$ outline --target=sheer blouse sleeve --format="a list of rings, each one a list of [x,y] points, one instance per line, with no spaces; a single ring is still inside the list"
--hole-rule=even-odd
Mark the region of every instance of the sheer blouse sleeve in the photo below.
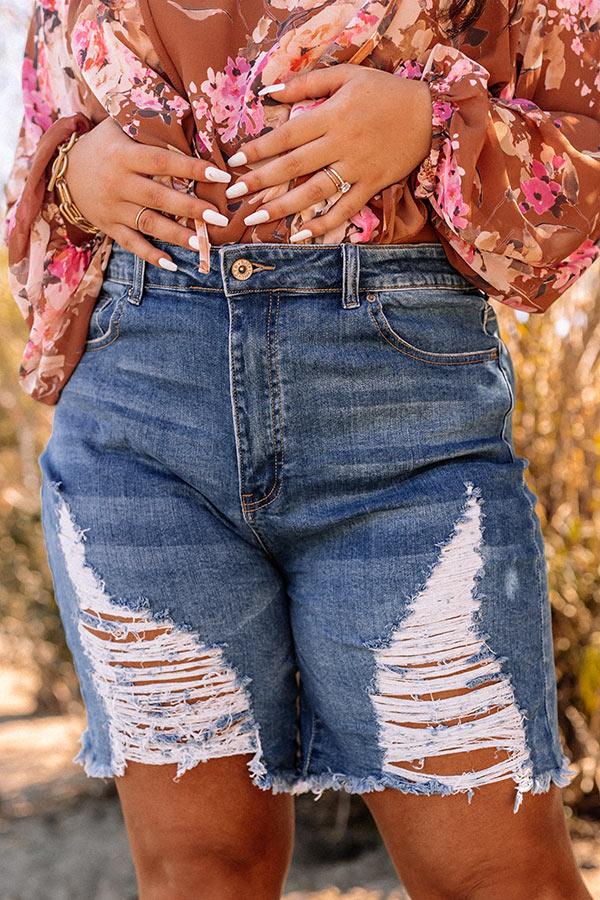
[[[194,126],[189,103],[170,85],[162,72],[136,3],[110,5],[99,0],[73,0],[68,4],[51,4],[36,0],[26,45],[22,74],[24,115],[11,176],[6,189],[7,213],[2,232],[9,249],[9,286],[31,330],[18,377],[24,390],[37,399],[52,405],[83,354],[90,316],[100,291],[113,240],[107,235],[92,236],[63,221],[53,192],[47,192],[51,163],[58,145],[74,130],[85,132],[109,115],[118,122],[128,136],[154,146],[163,146],[190,154],[190,135]],[[210,251],[205,222],[195,222],[200,244],[200,264]],[[179,190],[193,191],[195,182],[163,176],[152,176]]]
[[[431,203],[431,221],[454,267],[491,297],[513,307],[532,312],[544,312],[600,255],[600,6],[555,0],[544,3],[526,0],[516,36],[510,43],[516,50],[512,83],[491,86],[489,70],[454,47],[435,44],[421,75],[428,81],[433,101],[433,137],[431,151],[415,172],[415,195]]]
[[[22,88],[24,111],[11,172],[5,190],[7,213],[3,222],[2,235],[8,247],[8,276],[10,289],[30,329],[19,372],[19,380],[25,392],[50,405],[58,400],[58,390],[80,357],[85,339],[89,315],[99,292],[112,241],[105,235],[91,235],[65,222],[58,209],[54,191],[48,192],[50,165],[59,144],[75,130],[83,133],[93,127],[93,107],[82,93],[68,54],[64,21],[46,4],[36,3],[28,32],[22,69]],[[64,347],[64,335],[68,332],[68,348]]]

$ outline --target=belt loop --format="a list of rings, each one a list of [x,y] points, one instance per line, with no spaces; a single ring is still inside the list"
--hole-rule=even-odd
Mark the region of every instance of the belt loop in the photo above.
[[[341,243],[342,253],[342,306],[346,309],[355,308],[360,306],[359,290],[359,246],[349,242]]]
[[[134,305],[140,305],[142,300],[144,284],[146,261],[135,253],[134,260],[133,282],[129,290],[127,301]]]

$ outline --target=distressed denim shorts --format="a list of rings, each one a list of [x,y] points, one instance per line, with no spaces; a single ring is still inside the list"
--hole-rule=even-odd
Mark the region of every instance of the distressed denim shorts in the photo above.
[[[212,249],[209,275],[196,270],[197,253],[159,241],[180,267],[174,273],[151,266],[115,242],[89,328],[85,352],[56,405],[52,436],[41,457],[43,528],[60,611],[89,718],[77,759],[90,776],[123,775],[128,760],[149,764],[177,763],[176,777],[207,759],[246,754],[250,779],[261,788],[297,793],[335,788],[357,793],[388,788],[418,794],[473,792],[481,785],[510,779],[515,785],[515,813],[524,792],[541,793],[572,778],[559,739],[550,609],[545,556],[535,497],[523,478],[528,461],[515,455],[511,434],[516,378],[491,302],[450,264],[441,245],[228,245]]]

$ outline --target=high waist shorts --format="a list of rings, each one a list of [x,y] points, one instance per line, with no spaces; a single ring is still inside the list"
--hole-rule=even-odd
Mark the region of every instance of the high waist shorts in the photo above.
[[[571,780],[558,732],[551,620],[544,549],[534,495],[523,478],[528,461],[515,455],[511,431],[515,394],[514,370],[490,301],[450,265],[440,244],[368,245],[229,245],[212,249],[209,275],[195,269],[196,253],[159,241],[179,266],[177,273],[161,270],[114,244],[80,362],[61,394],[49,443],[41,457],[43,526],[60,611],[89,718],[78,759],[89,776],[122,775],[128,763],[177,764],[175,778],[208,759],[245,754],[250,778],[261,788],[297,793],[336,788],[358,793],[389,788],[420,794],[473,793],[482,785],[510,779],[515,786],[515,812],[525,791],[542,792]]]

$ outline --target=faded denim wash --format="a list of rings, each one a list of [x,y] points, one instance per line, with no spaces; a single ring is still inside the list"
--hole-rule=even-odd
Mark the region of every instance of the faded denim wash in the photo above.
[[[419,794],[473,792],[481,784],[513,779],[516,813],[524,791],[542,792],[571,780],[558,732],[551,623],[543,541],[533,495],[523,479],[527,463],[513,448],[514,370],[490,301],[450,265],[440,244],[368,245],[227,245],[211,251],[211,272],[199,274],[193,251],[164,244],[180,269],[174,273],[153,267],[115,243],[88,333],[86,351],[57,403],[52,436],[41,458],[43,524],[56,595],[89,716],[78,759],[91,777],[123,774],[128,759],[151,764],[177,763],[177,777],[208,758],[246,753],[253,783],[276,791],[319,792],[330,787],[362,792],[390,787]],[[451,774],[438,773],[435,763],[449,753],[459,754]]]

